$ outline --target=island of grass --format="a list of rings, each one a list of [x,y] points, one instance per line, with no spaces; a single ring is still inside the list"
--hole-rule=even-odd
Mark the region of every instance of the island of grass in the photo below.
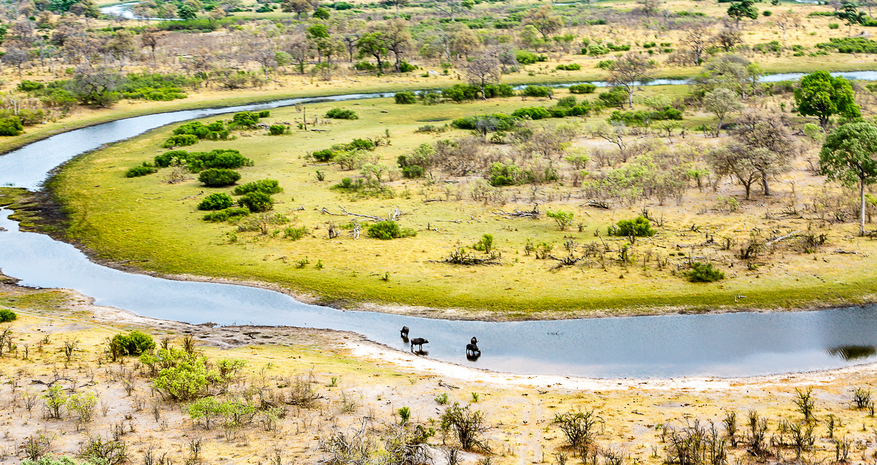
[[[714,120],[706,113],[686,111],[680,125],[660,132],[631,125],[618,145],[605,121],[617,116],[593,95],[578,95],[574,105],[594,105],[582,116],[533,120],[527,116],[511,118],[523,108],[543,109],[548,115],[572,101],[564,90],[555,90],[555,100],[513,97],[435,105],[401,105],[389,99],[307,105],[308,120],[294,107],[272,110],[255,124],[241,127],[233,114],[201,122],[233,129],[227,140],[206,138],[176,150],[197,155],[236,151],[252,163],[235,166],[241,178],[224,187],[211,187],[198,180],[200,170],[183,156],[144,176],[126,178],[126,170],[165,158],[176,126],[160,129],[73,160],[49,184],[69,214],[67,237],[82,244],[98,258],[164,274],[225,278],[274,284],[315,301],[349,307],[364,302],[439,309],[454,317],[523,318],[647,313],[735,308],[796,308],[869,302],[873,291],[875,242],[856,236],[855,224],[837,221],[844,195],[807,169],[819,147],[805,137],[792,136],[802,149],[788,170],[771,179],[773,194],[764,197],[755,187],[747,201],[744,189],[730,178],[716,176],[706,154],[733,138],[693,136],[690,129]],[[253,207],[240,187],[273,181],[269,207]],[[687,90],[683,87],[650,87],[640,98],[664,101]],[[222,193],[222,207],[207,213],[198,206]],[[622,232],[619,226],[644,222],[649,234]],[[692,278],[692,269],[709,264],[711,279]],[[340,108],[357,119],[323,118]],[[804,126],[805,120],[789,120],[789,126]],[[278,134],[268,128],[278,125],[288,128]],[[652,111],[642,104],[635,111]]]

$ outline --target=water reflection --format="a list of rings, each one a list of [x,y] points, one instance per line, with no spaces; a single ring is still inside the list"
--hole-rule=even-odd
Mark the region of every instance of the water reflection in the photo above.
[[[874,356],[877,352],[877,347],[869,345],[846,345],[827,349],[827,352],[831,355],[839,357],[846,361],[861,360]]]

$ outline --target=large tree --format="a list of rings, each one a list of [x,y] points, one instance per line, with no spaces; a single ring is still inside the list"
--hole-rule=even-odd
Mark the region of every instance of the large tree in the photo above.
[[[486,86],[491,83],[499,81],[501,74],[501,69],[499,60],[491,55],[477,58],[466,64],[465,70],[470,83],[480,87],[482,95],[482,99],[487,100]]]
[[[532,25],[542,34],[543,38],[547,39],[549,35],[560,30],[563,27],[564,23],[562,18],[553,14],[551,6],[546,5],[538,9],[531,9],[524,18],[524,25]]]
[[[865,24],[867,21],[867,16],[862,12],[858,10],[856,4],[851,2],[843,2],[843,9],[835,13],[838,18],[846,21],[848,26],[848,35],[851,35],[851,27],[855,24]]]
[[[370,32],[362,36],[357,42],[360,57],[370,56],[376,59],[379,73],[383,73],[384,60],[387,58],[388,52],[382,32],[376,31],[378,32]]]
[[[847,187],[854,187],[858,182],[860,193],[860,235],[864,235],[865,211],[865,185],[877,182],[877,161],[875,157],[877,153],[877,129],[869,123],[862,122],[846,124],[842,126],[826,138],[820,153],[820,168],[821,174],[826,175],[828,181],[836,181]]]
[[[696,24],[685,27],[682,31],[680,42],[690,48],[695,57],[695,65],[700,66],[702,59],[702,55],[713,39],[708,36],[708,31],[707,26]]]
[[[794,98],[800,114],[806,116],[815,116],[819,118],[820,125],[825,129],[831,116],[840,115],[849,118],[856,118],[861,116],[859,108],[855,102],[853,89],[849,82],[843,77],[834,77],[825,71],[818,71],[804,76],[799,87],[794,92]]]
[[[608,81],[610,85],[623,87],[628,95],[628,99],[629,107],[632,108],[633,95],[638,85],[643,85],[649,82],[652,78],[651,71],[654,66],[652,62],[645,56],[633,52],[629,52],[616,60],[612,65]]]

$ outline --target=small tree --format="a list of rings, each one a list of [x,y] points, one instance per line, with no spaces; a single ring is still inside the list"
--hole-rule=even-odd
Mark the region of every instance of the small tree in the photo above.
[[[864,235],[865,212],[866,206],[865,185],[877,182],[877,161],[874,156],[877,152],[877,129],[870,123],[848,123],[828,136],[820,151],[820,172],[827,177],[827,181],[836,181],[847,187],[851,187],[858,183],[860,194],[860,235]]]
[[[563,231],[570,225],[571,225],[574,217],[573,213],[567,211],[559,210],[557,211],[547,211],[546,216],[555,220],[560,230]]]
[[[867,16],[862,12],[858,10],[856,4],[852,2],[843,2],[843,9],[835,13],[838,18],[846,21],[848,26],[848,35],[851,35],[851,27],[855,24],[864,25],[867,21]]]
[[[473,85],[479,86],[481,90],[481,95],[483,100],[487,100],[487,95],[486,88],[488,84],[499,82],[501,74],[501,68],[499,60],[494,57],[480,57],[474,59],[466,65],[465,69],[469,82]]]
[[[486,441],[482,437],[487,428],[484,422],[484,414],[480,411],[471,411],[470,406],[462,407],[456,402],[451,406],[447,407],[441,417],[441,426],[443,430],[453,432],[459,441],[460,445],[463,450],[479,450],[485,452],[489,452],[489,447]]]
[[[609,84],[624,88],[628,95],[628,100],[629,108],[632,108],[633,93],[637,90],[637,85],[643,85],[652,80],[651,71],[655,65],[645,56],[632,52],[630,52],[615,60],[610,69]]]
[[[709,111],[715,114],[718,119],[715,135],[718,137],[724,120],[730,113],[742,110],[744,107],[738,94],[724,87],[720,87],[711,92],[706,94],[704,98],[704,107]]]
[[[741,19],[748,18],[752,20],[758,19],[758,10],[753,6],[754,4],[752,0],[744,0],[741,2],[731,4],[727,11],[728,16],[735,20],[735,26],[739,29],[739,23]]]

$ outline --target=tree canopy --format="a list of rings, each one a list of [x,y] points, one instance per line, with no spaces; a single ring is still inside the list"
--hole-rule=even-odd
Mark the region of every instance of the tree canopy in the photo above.
[[[877,182],[877,161],[874,156],[877,152],[877,127],[865,122],[845,124],[827,137],[820,152],[820,170],[822,174],[827,176],[827,181],[836,181],[847,187],[854,187],[858,182],[860,189],[860,234],[864,234],[865,210],[865,185]]]
[[[799,88],[795,89],[794,96],[798,111],[801,115],[818,117],[821,127],[825,129],[831,116],[838,114],[847,118],[857,118],[861,116],[859,108],[855,102],[852,86],[844,77],[834,77],[825,71],[817,71],[803,77]]]

